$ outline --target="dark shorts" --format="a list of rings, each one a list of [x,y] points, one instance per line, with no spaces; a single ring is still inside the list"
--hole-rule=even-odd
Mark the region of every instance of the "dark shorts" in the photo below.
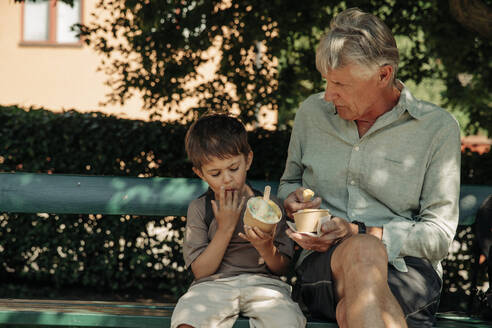
[[[409,327],[432,327],[435,320],[435,315],[438,309],[442,284],[442,280],[427,260],[409,256],[404,258],[409,272],[401,272],[389,264],[388,269],[388,284],[393,294],[399,303],[404,313]],[[322,253],[313,253],[306,258],[298,269],[298,278],[300,283],[295,286],[294,296],[309,312],[314,319],[324,319],[335,320],[336,299],[330,264],[332,253],[336,247],[332,247],[329,251]],[[307,267],[316,268],[316,270],[306,270]]]

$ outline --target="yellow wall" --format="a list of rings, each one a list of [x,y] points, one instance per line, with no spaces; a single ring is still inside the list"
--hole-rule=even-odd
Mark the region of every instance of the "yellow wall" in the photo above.
[[[138,99],[132,99],[124,106],[100,106],[99,102],[105,100],[105,95],[109,90],[104,84],[106,78],[103,72],[95,72],[101,60],[96,53],[86,46],[74,47],[40,46],[26,46],[20,45],[21,37],[21,4],[16,3],[12,0],[0,0],[0,105],[18,105],[24,107],[36,106],[54,110],[73,109],[80,111],[99,111],[127,118],[147,119],[147,112],[140,110],[142,102]],[[84,22],[87,22],[97,0],[84,0]]]
[[[22,5],[11,0],[0,0],[0,105],[17,105],[23,107],[35,106],[57,111],[68,109],[74,109],[81,112],[94,111],[99,111],[125,118],[148,120],[148,113],[142,109],[142,100],[137,96],[129,100],[124,106],[114,105],[102,106],[98,104],[105,100],[105,96],[110,90],[104,83],[108,77],[102,72],[96,72],[101,59],[91,48],[84,45],[78,46],[29,46],[21,44],[21,11]],[[260,116],[260,126],[271,129],[277,118],[276,113],[262,108],[260,112],[267,116]],[[91,21],[90,13],[94,11],[97,0],[83,0],[83,24]],[[216,56],[210,56],[216,60],[208,63],[199,68],[200,73],[207,79],[214,71],[218,61]],[[180,107],[182,111],[195,103],[194,99],[187,99]],[[173,113],[164,115],[163,119],[173,120],[179,117]]]

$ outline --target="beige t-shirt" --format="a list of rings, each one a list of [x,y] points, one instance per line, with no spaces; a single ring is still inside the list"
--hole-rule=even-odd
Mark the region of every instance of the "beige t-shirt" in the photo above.
[[[213,275],[193,281],[193,284],[200,282],[233,276],[246,273],[253,273],[275,278],[279,277],[269,270],[257,251],[249,241],[245,240],[238,236],[239,231],[244,233],[243,213],[245,209],[243,208],[237,225],[221,263],[218,269]],[[206,248],[214,236],[217,230],[217,223],[214,217],[209,227],[206,226],[205,219],[205,207],[206,197],[203,196],[191,202],[188,208],[186,230],[184,239],[183,254],[186,267],[189,268],[192,263]],[[293,241],[286,235],[285,231],[287,228],[284,212],[282,208],[282,219],[277,225],[275,235],[274,244],[282,254],[291,259],[293,254]],[[280,201],[276,198],[270,198],[281,208]]]

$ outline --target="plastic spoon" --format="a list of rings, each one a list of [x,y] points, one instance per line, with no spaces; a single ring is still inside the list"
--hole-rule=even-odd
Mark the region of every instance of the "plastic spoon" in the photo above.
[[[263,200],[268,203],[270,196],[271,188],[268,184],[266,187],[265,185]]]

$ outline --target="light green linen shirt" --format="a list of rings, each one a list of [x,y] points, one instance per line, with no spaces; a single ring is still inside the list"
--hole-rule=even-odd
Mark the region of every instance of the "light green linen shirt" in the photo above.
[[[305,100],[297,112],[289,146],[285,170],[281,179],[278,194],[279,198],[284,199],[300,186],[312,189],[322,200],[321,208],[328,208],[333,215],[352,221],[356,220],[364,222],[368,226],[383,227],[383,241],[388,254],[389,262],[401,271],[407,271],[403,256],[411,256],[428,259],[441,277],[442,275],[441,260],[445,257],[455,234],[458,222],[458,208],[460,177],[460,131],[456,120],[446,111],[432,104],[414,98],[407,88],[402,83],[399,103],[390,111],[380,116],[367,133],[360,139],[355,122],[344,120],[338,116],[332,103],[324,100],[324,93],[314,94]],[[304,251],[301,258],[309,254]]]

